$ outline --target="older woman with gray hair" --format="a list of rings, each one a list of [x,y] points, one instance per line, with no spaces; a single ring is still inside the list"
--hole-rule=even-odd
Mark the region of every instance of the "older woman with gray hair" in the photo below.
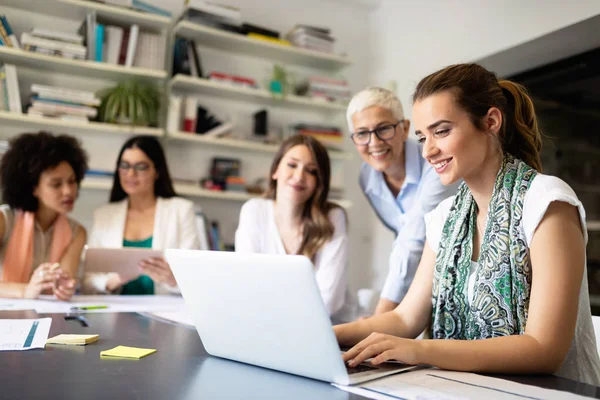
[[[421,146],[415,141],[407,140],[411,121],[405,118],[401,102],[396,95],[389,90],[377,87],[369,87],[356,94],[350,102],[347,111],[347,120],[351,138],[364,162],[361,168],[359,180],[360,186],[381,222],[396,235],[389,259],[389,270],[374,314],[379,314],[394,309],[406,295],[419,263],[425,242],[425,226],[424,215],[435,208],[442,200],[454,194],[458,185],[443,186],[434,169],[423,159]]]

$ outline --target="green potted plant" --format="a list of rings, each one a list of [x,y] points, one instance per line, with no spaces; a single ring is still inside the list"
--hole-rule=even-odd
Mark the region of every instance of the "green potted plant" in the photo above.
[[[99,107],[99,119],[103,122],[141,126],[157,126],[158,122],[158,116],[160,105],[160,92],[154,85],[136,80],[128,80],[118,84],[117,86],[100,91],[98,94],[101,99],[101,103]]]
[[[288,75],[286,70],[282,66],[275,64],[273,68],[273,72],[271,80],[269,85],[269,89],[273,96],[280,97],[285,97],[289,91],[290,84]]]

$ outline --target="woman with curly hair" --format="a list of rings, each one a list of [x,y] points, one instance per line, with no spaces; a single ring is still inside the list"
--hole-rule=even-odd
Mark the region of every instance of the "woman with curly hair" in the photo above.
[[[75,290],[77,272],[82,250],[86,242],[86,231],[81,225],[66,216],[73,208],[78,195],[79,185],[88,167],[86,153],[75,138],[67,135],[56,135],[46,132],[23,134],[11,140],[9,150],[3,155],[0,165],[0,175],[4,205],[0,206],[0,297],[36,298],[42,293],[52,293],[60,300],[70,300]]]
[[[299,135],[295,135],[283,142],[272,163],[269,178],[269,187],[264,199],[251,199],[243,205],[235,238],[236,251],[241,252],[280,254],[295,254],[304,255],[311,259],[315,267],[315,277],[328,313],[336,319],[343,319],[347,283],[346,282],[347,248],[346,215],[343,209],[327,200],[330,182],[330,163],[326,149],[315,138]]]

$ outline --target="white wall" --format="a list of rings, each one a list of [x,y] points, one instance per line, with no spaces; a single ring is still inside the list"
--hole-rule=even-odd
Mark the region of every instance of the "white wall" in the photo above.
[[[600,0],[579,0],[575,2],[559,0],[383,0],[379,8],[370,14],[369,23],[371,28],[370,45],[371,59],[370,84],[383,84],[394,79],[398,84],[397,93],[404,104],[407,117],[411,115],[410,97],[417,82],[429,73],[450,64],[477,60],[544,35],[561,28],[600,14]],[[392,235],[380,224],[376,224],[371,237],[374,243],[372,263],[375,267],[373,285],[380,286],[385,276],[387,259],[391,246]]]

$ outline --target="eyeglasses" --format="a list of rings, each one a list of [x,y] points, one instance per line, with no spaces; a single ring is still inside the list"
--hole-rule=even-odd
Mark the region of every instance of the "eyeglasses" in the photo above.
[[[122,172],[126,173],[130,170],[128,169],[132,169],[136,172],[142,173],[148,171],[150,167],[149,163],[143,162],[133,164],[123,161],[121,161],[118,165],[118,169]]]
[[[354,144],[362,146],[370,144],[372,134],[375,134],[379,140],[384,141],[392,139],[395,135],[396,131],[396,127],[405,120],[401,120],[394,124],[384,125],[370,131],[365,130],[365,131],[356,132],[350,135],[350,137],[354,143]]]

